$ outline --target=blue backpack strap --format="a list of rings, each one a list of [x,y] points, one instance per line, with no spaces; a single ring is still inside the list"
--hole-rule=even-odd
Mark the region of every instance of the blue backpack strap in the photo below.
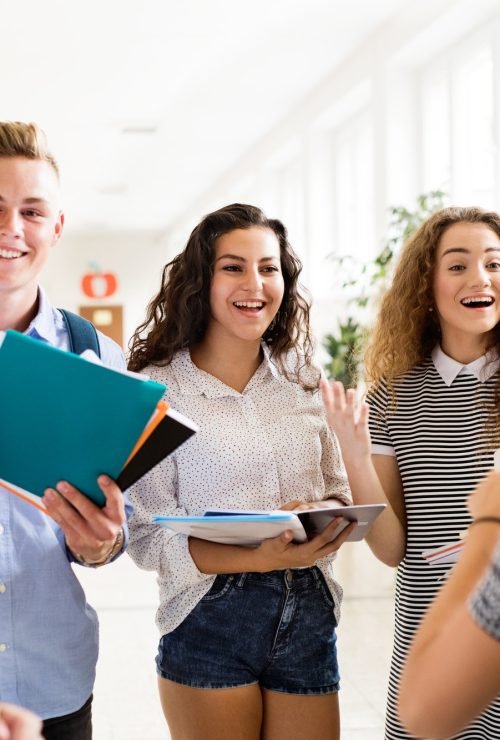
[[[80,354],[87,349],[93,350],[99,358],[101,355],[99,341],[96,329],[91,322],[72,312],[59,308],[65,322],[68,333],[70,347],[70,351],[76,354]]]

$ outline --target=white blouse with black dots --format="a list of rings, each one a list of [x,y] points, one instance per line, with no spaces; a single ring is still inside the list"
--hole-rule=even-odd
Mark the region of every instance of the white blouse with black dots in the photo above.
[[[187,350],[178,352],[167,367],[148,366],[143,372],[168,386],[166,398],[175,408],[199,425],[200,431],[129,490],[135,511],[130,521],[130,541],[128,552],[141,568],[158,571],[160,602],[156,622],[162,634],[172,631],[180,624],[210,588],[216,576],[200,573],[190,555],[187,536],[173,533],[151,522],[154,515],[200,515],[208,508],[222,507],[273,510],[292,500],[310,501],[336,498],[347,504],[351,503],[351,494],[336,438],[329,430],[319,394],[305,391],[299,384],[287,380],[270,360],[266,349],[264,360],[241,394],[194,365]],[[333,577],[331,556],[317,561],[333,596],[335,615],[338,622],[342,590]]]

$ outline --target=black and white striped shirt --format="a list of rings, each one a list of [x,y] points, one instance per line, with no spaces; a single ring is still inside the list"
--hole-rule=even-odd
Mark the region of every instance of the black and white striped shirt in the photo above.
[[[482,442],[486,420],[493,409],[496,378],[500,362],[492,356],[485,356],[468,365],[462,365],[446,355],[438,346],[427,359],[395,383],[396,406],[385,384],[369,395],[372,454],[395,454],[402,480],[407,520],[407,546],[405,556],[398,569],[396,591],[395,638],[390,678],[386,730],[386,740],[392,740],[410,737],[400,725],[396,708],[397,689],[404,660],[412,637],[427,608],[437,593],[449,570],[449,565],[429,565],[422,555],[422,551],[458,541],[471,519],[466,506],[468,495],[493,466],[493,450],[485,450]],[[500,702],[489,709],[458,737],[464,740],[498,740],[500,736]]]

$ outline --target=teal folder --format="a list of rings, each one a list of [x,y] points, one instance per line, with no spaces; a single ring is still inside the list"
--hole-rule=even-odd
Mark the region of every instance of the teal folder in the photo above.
[[[61,480],[67,480],[101,506],[106,501],[97,483],[98,475],[104,473],[116,479],[165,390],[162,384],[113,370],[14,331],[7,330],[0,345],[0,479],[38,496]]]

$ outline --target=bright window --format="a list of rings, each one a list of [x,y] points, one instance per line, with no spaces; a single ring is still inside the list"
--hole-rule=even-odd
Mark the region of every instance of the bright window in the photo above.
[[[333,252],[339,255],[353,255],[357,261],[364,262],[372,258],[377,251],[374,234],[373,159],[373,138],[370,115],[364,114],[351,121],[335,133],[334,149],[335,202],[334,206],[335,226]]]
[[[494,121],[495,99],[493,44],[488,34],[483,32],[455,47],[438,61],[434,60],[423,70],[421,81],[422,165],[421,179],[424,191],[441,188],[448,192],[453,203],[464,205],[478,205],[486,208],[498,206],[496,194],[499,187],[499,176],[495,167],[495,150],[496,146]]]

